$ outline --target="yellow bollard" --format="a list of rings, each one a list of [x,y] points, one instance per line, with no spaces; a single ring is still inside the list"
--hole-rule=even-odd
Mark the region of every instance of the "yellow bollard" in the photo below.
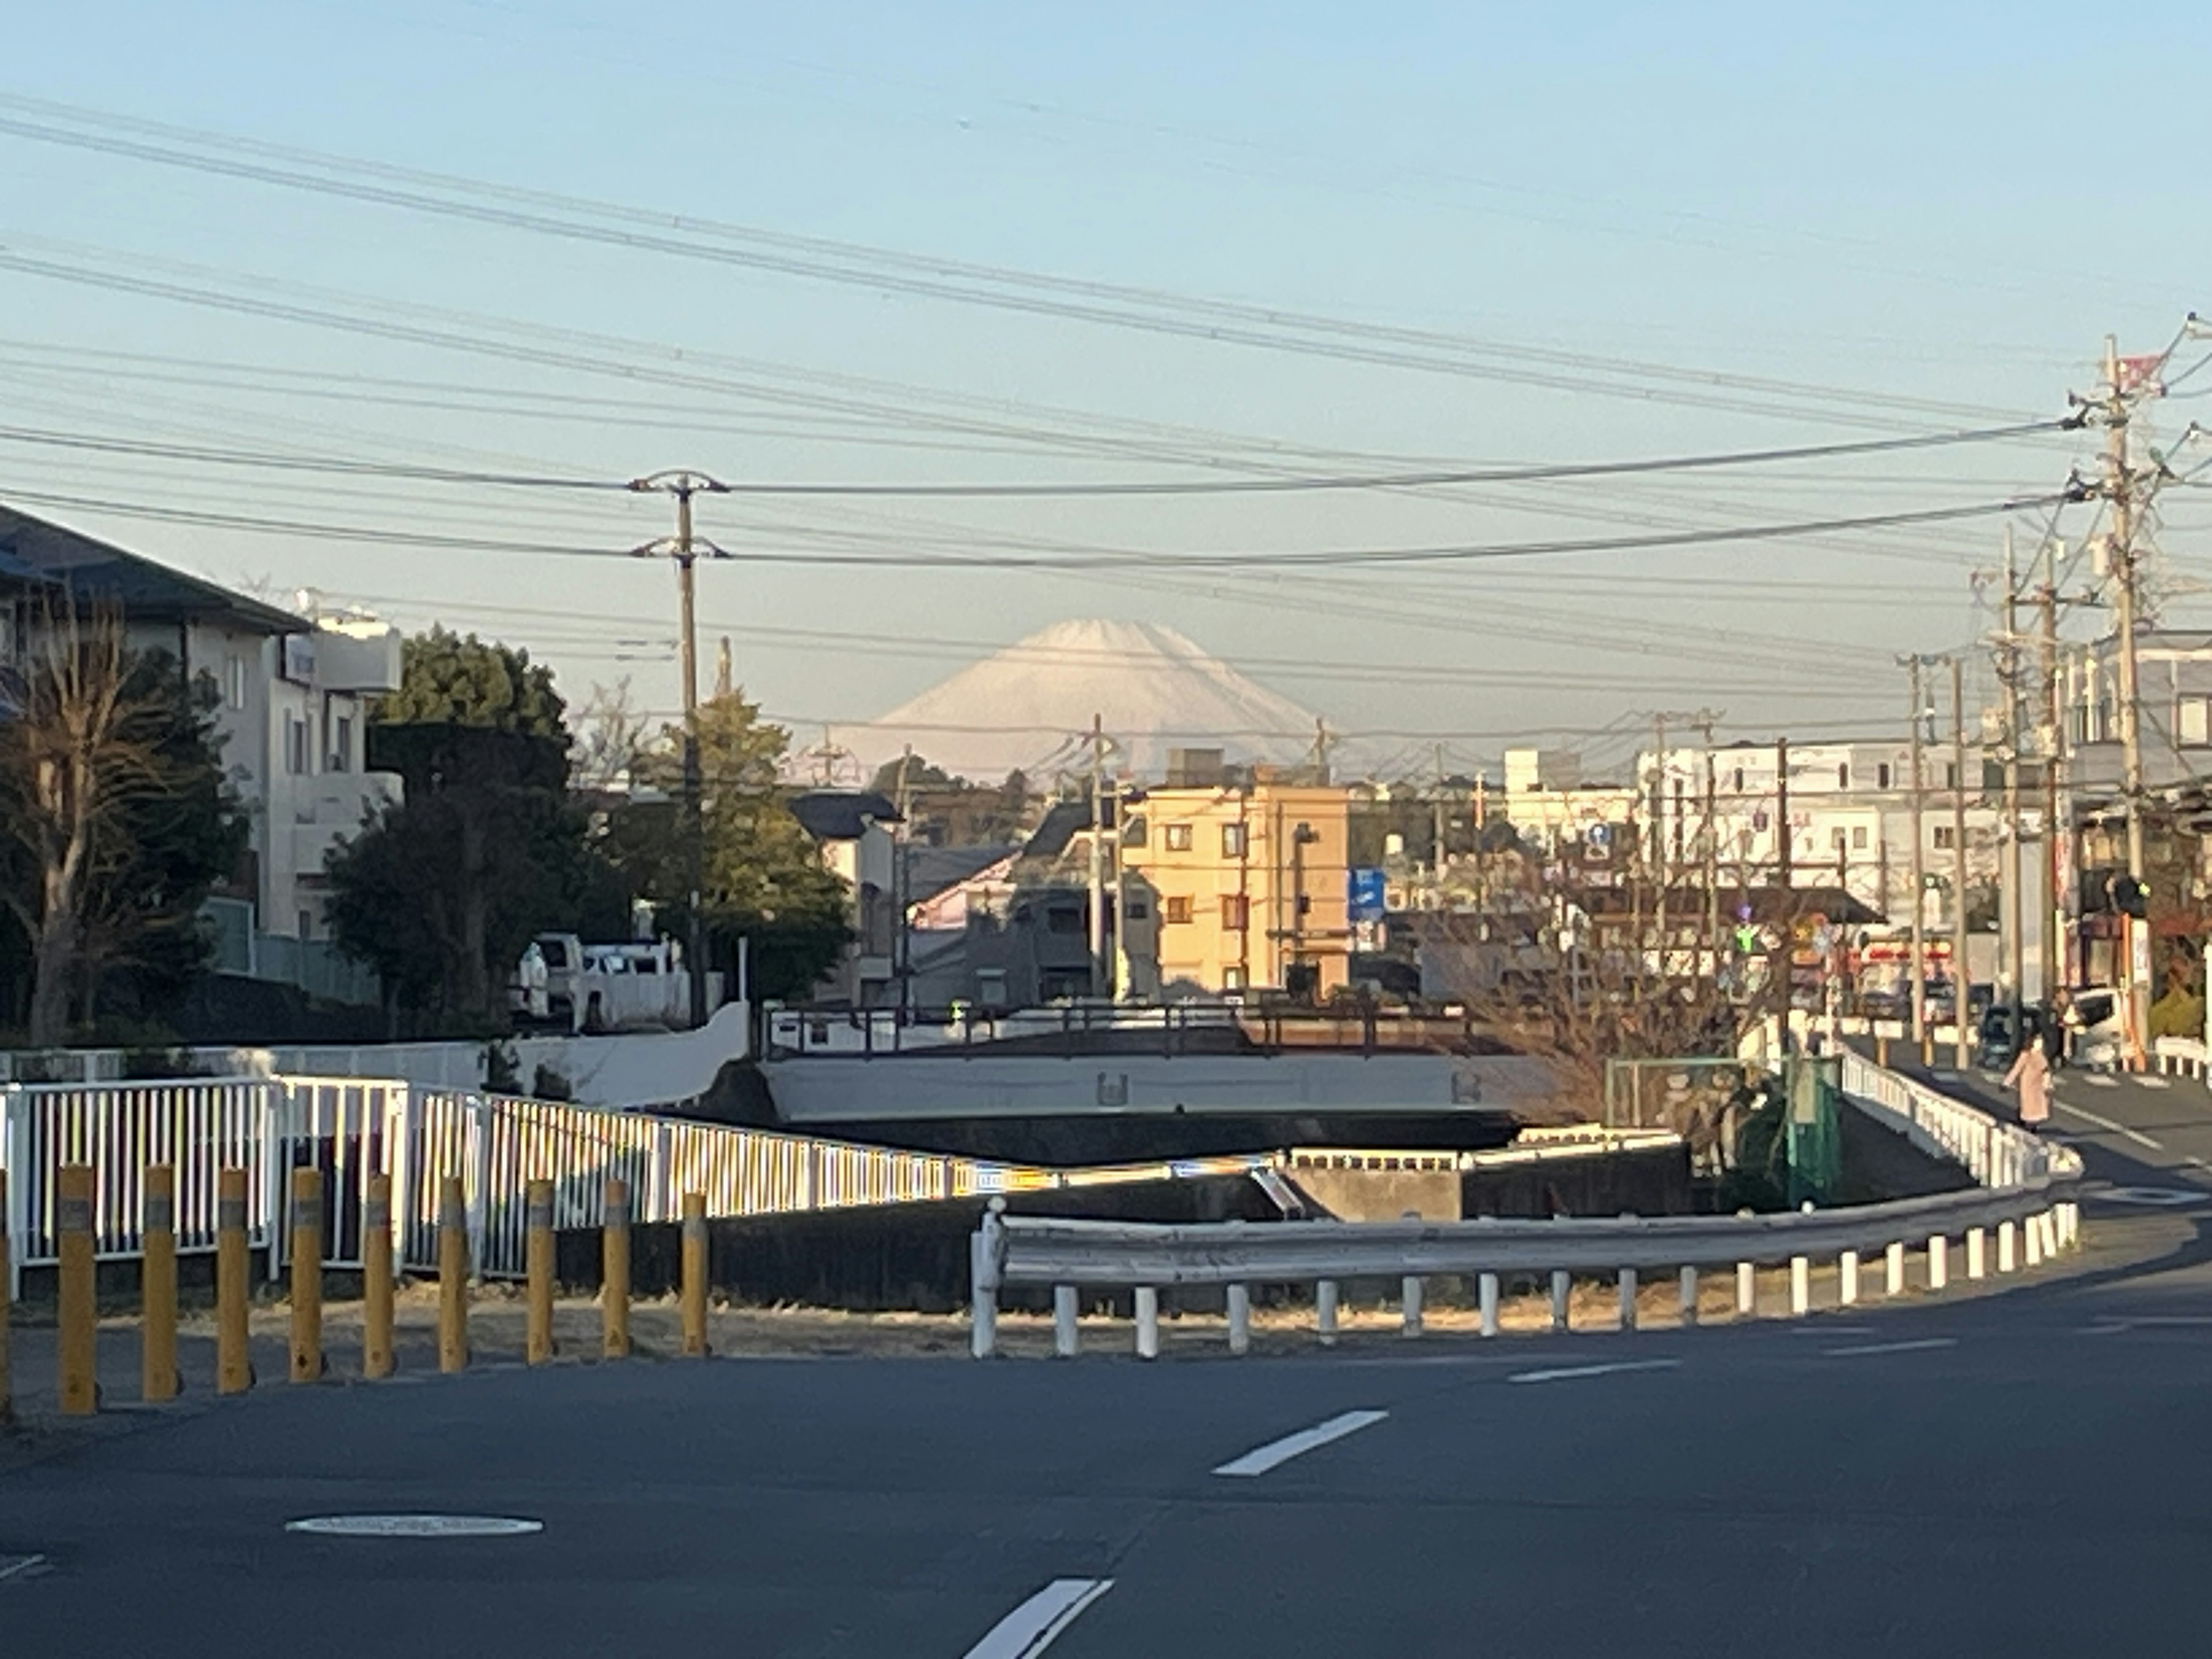
[[[174,1169],[167,1165],[148,1165],[144,1170],[142,1231],[142,1398],[149,1403],[173,1400],[179,1390],[177,1360],[178,1285],[174,1226]]]
[[[218,1195],[217,1302],[217,1392],[224,1395],[246,1391],[252,1383],[248,1335],[247,1170],[229,1167],[220,1171]]]
[[[604,1188],[602,1312],[603,1316],[603,1354],[609,1358],[625,1358],[630,1352],[629,1318],[630,1273],[629,1187],[623,1180],[608,1180]]]
[[[441,1372],[459,1372],[468,1364],[467,1310],[469,1245],[463,1183],[459,1177],[447,1176],[441,1181],[439,1212],[439,1362]]]
[[[555,1265],[555,1238],[553,1228],[553,1182],[542,1179],[528,1182],[526,1192],[526,1363],[534,1365],[547,1363],[554,1355],[552,1331]]]
[[[8,1173],[4,1168],[0,1168],[0,1428],[13,1423],[12,1369],[9,1332],[12,1310],[12,1290],[10,1243],[6,1225]]]
[[[682,1201],[681,1243],[681,1272],[682,1353],[689,1358],[708,1356],[708,1240],[704,1194],[684,1194]]]
[[[393,1316],[394,1295],[390,1176],[380,1174],[369,1176],[363,1211],[363,1322],[362,1375],[372,1379],[389,1376],[393,1371]]]
[[[59,1266],[59,1341],[60,1408],[64,1414],[88,1415],[97,1410],[96,1318],[93,1217],[94,1170],[88,1165],[66,1165],[59,1170],[57,1188],[57,1224]]]
[[[292,1303],[290,1339],[290,1380],[295,1383],[317,1382],[323,1375],[321,1257],[323,1251],[323,1182],[319,1169],[296,1168],[291,1171],[290,1284]]]

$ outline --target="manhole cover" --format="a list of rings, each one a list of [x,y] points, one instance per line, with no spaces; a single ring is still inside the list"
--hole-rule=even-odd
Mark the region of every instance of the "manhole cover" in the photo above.
[[[356,1537],[441,1539],[525,1535],[543,1531],[543,1522],[535,1520],[486,1516],[422,1514],[333,1516],[302,1518],[286,1522],[287,1531],[318,1534]]]
[[[2202,1203],[2212,1198],[2212,1194],[2200,1189],[2138,1186],[2121,1186],[2100,1190],[2092,1188],[2083,1194],[2088,1200],[2154,1207],[2180,1207]]]

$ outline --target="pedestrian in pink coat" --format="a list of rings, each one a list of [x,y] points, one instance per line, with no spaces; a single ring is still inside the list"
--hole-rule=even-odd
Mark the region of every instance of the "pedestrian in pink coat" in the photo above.
[[[2005,1079],[2005,1085],[2018,1089],[2020,1121],[2025,1127],[2039,1130],[2048,1119],[2050,1066],[2039,1036],[2027,1038]]]

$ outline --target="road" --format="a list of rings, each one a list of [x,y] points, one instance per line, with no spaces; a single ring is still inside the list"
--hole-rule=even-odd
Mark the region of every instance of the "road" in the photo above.
[[[2068,1078],[2085,1149],[2100,1181],[2137,1191],[2091,1201],[2092,1256],[2075,1271],[1994,1297],[1691,1331],[1358,1344],[1304,1358],[965,1362],[847,1358],[576,1365],[257,1393],[147,1416],[0,1474],[0,1648],[15,1656],[424,1655],[993,1656],[1136,1659],[1168,1655],[1936,1655],[2201,1651],[2209,1642],[2198,1578],[2212,1525],[2212,1438],[2204,1430],[2212,1307],[2200,1203],[2139,1202],[2150,1190],[2212,1196],[2212,1107],[2200,1085],[2101,1086]],[[481,1539],[361,1539],[287,1531],[304,1517],[402,1512],[516,1516],[542,1530]]]

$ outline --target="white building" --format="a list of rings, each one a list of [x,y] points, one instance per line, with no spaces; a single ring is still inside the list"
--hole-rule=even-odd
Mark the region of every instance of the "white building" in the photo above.
[[[58,526],[0,507],[0,548],[16,592],[12,641],[36,624],[42,602],[69,596],[80,606],[113,605],[122,612],[127,641],[135,649],[166,653],[189,682],[204,676],[215,686],[222,763],[249,821],[248,842],[239,866],[210,898],[208,912],[216,933],[216,969],[284,981],[339,1000],[374,1000],[374,979],[331,950],[325,913],[324,859],[332,846],[398,792],[396,776],[365,770],[363,744],[369,699],[398,685],[400,637],[389,625],[368,617],[302,616]]]

